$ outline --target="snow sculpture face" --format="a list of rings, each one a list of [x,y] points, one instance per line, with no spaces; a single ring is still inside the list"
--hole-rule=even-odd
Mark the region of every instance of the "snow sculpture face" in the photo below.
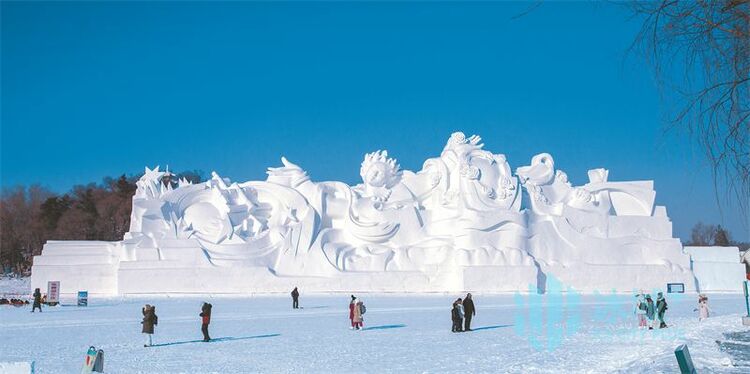
[[[517,178],[513,175],[504,155],[493,153],[483,149],[482,138],[476,135],[467,136],[461,132],[454,132],[448,140],[439,158],[430,159],[426,161],[420,174],[424,175],[431,188],[437,189],[440,193],[438,203],[442,206],[450,206],[456,204],[461,200],[468,206],[475,210],[507,209],[511,207],[517,208],[520,204],[516,204],[518,194],[517,189]]]
[[[381,187],[385,185],[387,180],[387,175],[388,171],[387,167],[382,163],[371,165],[365,174],[364,179],[365,182],[372,186]]]
[[[365,184],[370,187],[381,188],[390,188],[400,181],[401,173],[395,159],[388,158],[388,151],[377,151],[372,153],[366,154],[361,166],[360,174]]]

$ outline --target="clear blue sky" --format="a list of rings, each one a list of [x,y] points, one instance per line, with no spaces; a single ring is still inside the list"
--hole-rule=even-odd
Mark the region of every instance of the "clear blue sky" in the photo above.
[[[726,208],[722,217],[716,205],[709,169],[684,134],[664,134],[662,121],[668,113],[660,104],[658,91],[648,66],[637,57],[625,58],[638,26],[624,9],[612,4],[574,3],[546,3],[520,19],[511,18],[527,9],[530,3],[156,3],[152,2],[2,3],[2,186],[39,183],[61,193],[78,184],[141,171],[145,165],[169,165],[172,170],[199,169],[239,180],[264,179],[266,166],[279,166],[281,154],[306,169],[315,180],[340,180],[356,184],[363,153],[386,148],[406,169],[419,170],[425,158],[437,156],[452,131],[481,134],[490,151],[506,154],[512,168],[527,164],[535,153],[550,152],[575,185],[587,182],[586,170],[597,167],[610,168],[610,180],[655,180],[658,204],[666,205],[678,235],[686,239],[694,222],[722,223],[739,239],[750,240],[750,230],[742,224],[738,212]]]

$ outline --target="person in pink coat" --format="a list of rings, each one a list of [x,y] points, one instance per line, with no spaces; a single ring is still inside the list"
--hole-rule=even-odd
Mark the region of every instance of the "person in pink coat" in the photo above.
[[[707,299],[708,301],[707,296],[703,294],[699,295],[698,306],[699,317],[699,321],[701,321],[708,318],[710,313],[710,309],[708,306]]]
[[[362,302],[358,300],[355,296],[351,295],[352,299],[349,305],[349,317],[351,321],[352,329],[360,330],[363,325],[362,306]]]

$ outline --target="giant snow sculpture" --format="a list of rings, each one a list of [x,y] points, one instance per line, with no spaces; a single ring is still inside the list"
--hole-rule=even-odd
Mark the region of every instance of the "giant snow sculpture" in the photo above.
[[[654,206],[653,182],[609,182],[607,169],[589,170],[589,183],[574,188],[549,154],[539,154],[514,174],[504,156],[484,150],[479,137],[453,133],[439,157],[428,159],[418,173],[403,170],[385,150],[366,154],[360,169],[362,183],[353,187],[339,182],[313,182],[303,169],[282,157],[282,167],[269,168],[267,181],[235,183],[214,173],[209,181],[195,185],[182,180],[175,187],[163,181],[165,173],[148,169],[136,185],[130,230],[120,242],[48,242],[33,264],[32,287],[44,287],[47,280],[60,280],[63,293],[86,289],[93,293],[239,293],[287,291],[296,285],[307,291],[486,291],[544,291],[547,277],[553,276],[579,291],[627,291],[665,287],[668,282],[684,283],[688,291],[696,287],[689,260],[678,239],[672,238],[672,227],[664,207]]]

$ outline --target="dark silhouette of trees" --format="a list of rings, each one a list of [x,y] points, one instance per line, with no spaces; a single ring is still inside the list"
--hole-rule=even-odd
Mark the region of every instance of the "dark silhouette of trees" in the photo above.
[[[4,189],[0,197],[0,260],[4,266],[20,273],[27,272],[32,256],[40,254],[46,240],[97,240],[114,241],[121,240],[129,228],[132,205],[132,198],[137,188],[136,183],[141,175],[127,176],[123,174],[117,178],[105,177],[101,184],[76,185],[66,194],[58,195],[36,184],[27,188],[22,186]],[[170,183],[176,188],[178,179],[183,178],[194,183],[199,183],[205,179],[203,172],[196,170],[177,173]]]
[[[716,232],[714,238],[714,245],[717,246],[729,246],[731,245],[730,234],[724,229],[719,225],[716,230]]]
[[[713,225],[707,225],[700,222],[696,223],[691,231],[691,241],[687,244],[694,246],[708,246],[712,245],[715,237],[717,228]]]
[[[745,242],[733,241],[731,238],[731,233],[720,225],[707,225],[701,222],[696,223],[691,230],[691,240],[685,245],[694,246],[737,246],[741,250],[746,250],[750,247],[750,243]]]

